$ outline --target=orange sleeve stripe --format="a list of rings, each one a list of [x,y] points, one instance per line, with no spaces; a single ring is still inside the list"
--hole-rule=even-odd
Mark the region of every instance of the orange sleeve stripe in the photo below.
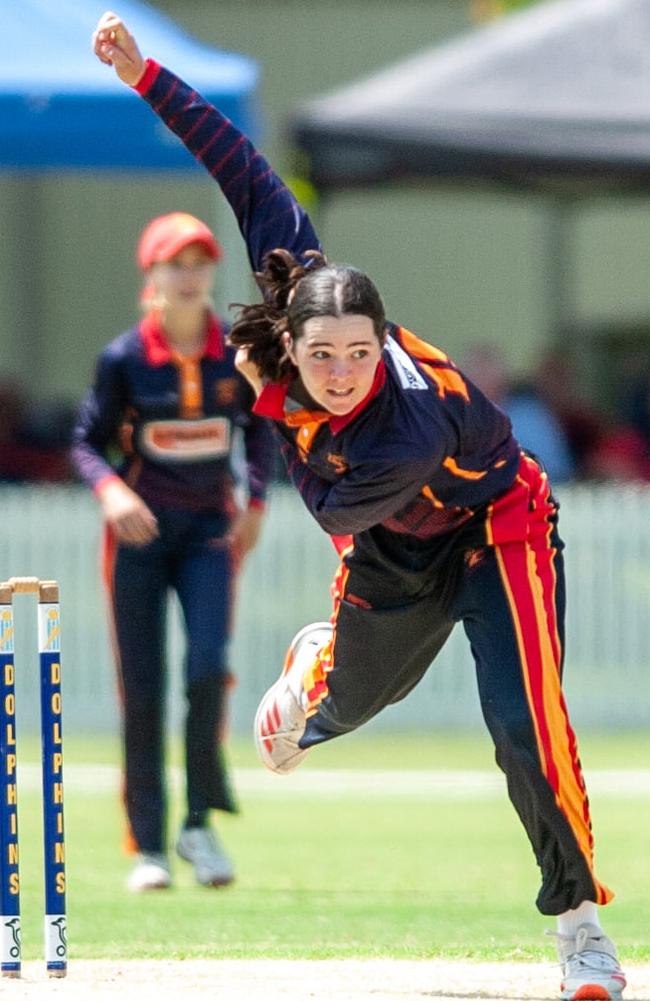
[[[442,508],[445,506],[433,492],[428,485],[422,488],[421,493],[426,499],[428,499],[435,508]]]
[[[426,360],[451,364],[448,355],[433,345],[419,338],[406,328],[398,327],[398,336],[401,343],[405,350],[421,361],[426,361]]]
[[[455,461],[452,457],[446,457],[442,464],[445,468],[455,476],[465,479],[475,481],[482,479],[487,475],[487,470],[475,471],[462,469]]]
[[[436,386],[441,397],[444,398],[447,392],[459,394],[469,403],[469,391],[462,375],[443,351],[417,337],[404,327],[398,327],[398,338],[405,350],[417,360]]]
[[[433,381],[437,388],[440,395],[443,399],[448,392],[460,395],[468,403],[470,402],[469,393],[467,386],[460,372],[452,367],[433,366],[418,359],[422,367]]]

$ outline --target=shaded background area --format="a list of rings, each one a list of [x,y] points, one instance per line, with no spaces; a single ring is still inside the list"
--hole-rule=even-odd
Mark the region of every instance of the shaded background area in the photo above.
[[[566,541],[568,613],[566,671],[566,689],[574,723],[581,729],[649,729],[650,707],[647,697],[647,630],[650,614],[650,491],[640,487],[568,485],[560,491],[562,534]],[[2,495],[6,566],[19,566],[23,574],[46,578],[55,572],[61,584],[62,656],[65,726],[74,731],[115,732],[117,721],[117,689],[102,591],[96,582],[100,528],[92,496],[78,487],[4,488]],[[328,618],[331,606],[329,587],[338,559],[328,538],[305,514],[301,500],[292,487],[276,486],[260,544],[246,562],[240,585],[230,662],[238,680],[232,699],[233,731],[248,738],[261,693],[276,679],[290,638],[304,623]],[[461,626],[457,626],[440,656],[414,692],[401,703],[386,710],[362,731],[402,732],[412,728],[433,732],[483,729],[470,648]],[[19,728],[37,729],[39,711],[34,602],[18,595],[15,600],[17,639],[17,715]],[[183,649],[176,605],[172,605],[169,618],[169,712],[172,731],[177,732],[183,710],[181,671]]]
[[[321,201],[303,181],[309,169],[290,143],[289,124],[298,107],[311,98],[378,71],[390,63],[480,29],[473,17],[479,5],[461,0],[403,0],[397,7],[384,0],[220,0],[218,10],[207,0],[159,0],[151,5],[208,45],[241,53],[260,64],[255,138],[282,172],[291,174],[310,208],[330,257],[364,266],[382,288],[390,314],[487,377],[486,356],[500,361],[496,379],[544,376],[546,390],[581,406],[580,417],[594,408],[614,415],[625,386],[648,366],[650,317],[650,199],[592,199],[572,218],[561,260],[570,262],[572,295],[567,325],[559,342],[549,302],[553,235],[545,202],[521,192],[497,193],[484,187],[378,186],[371,190],[345,190]],[[213,184],[187,157],[188,171],[166,176],[150,170],[134,176],[103,170],[0,173],[0,315],[1,383],[19,393],[9,415],[27,412],[24,432],[45,463],[61,457],[65,422],[85,390],[98,349],[137,317],[138,280],[133,249],[142,225],[154,214],[183,208],[213,223],[227,250],[216,291],[220,309],[252,293],[247,262],[230,216]],[[630,718],[647,721],[647,706],[640,700],[650,588],[647,531],[650,524],[648,491],[635,494],[634,509],[614,489],[602,508],[600,492],[560,496],[575,590],[569,613],[570,654],[585,685],[581,697],[586,722],[621,724]],[[7,526],[0,537],[2,573],[62,577],[68,644],[92,726],[114,719],[114,692],[96,554],[99,527],[93,498],[80,488],[33,492],[11,487],[1,493]],[[236,726],[247,727],[259,692],[274,675],[288,638],[307,618],[321,618],[329,606],[327,591],[333,558],[328,541],[299,507],[279,492],[262,546],[250,564],[234,652],[235,670],[243,666],[251,689],[236,694]],[[427,725],[439,717],[473,725],[479,721],[465,644],[460,633],[424,699],[407,704],[404,718]],[[597,475],[614,479],[625,442],[615,441]],[[621,706],[610,713],[612,673],[616,673]],[[602,668],[602,685],[590,688],[584,672]],[[106,148],[114,149],[123,138],[109,129]],[[260,614],[260,592],[252,589],[257,578],[267,581]],[[89,0],[84,6],[99,16],[105,3]],[[140,38],[144,51],[155,55],[153,38]],[[57,467],[46,479],[65,479],[66,471]],[[94,678],[101,678],[101,699],[95,700]],[[125,89],[124,100],[140,101]],[[293,546],[281,546],[291,533]]]
[[[217,12],[207,0],[154,0],[150,10],[168,17],[205,45],[239,53],[259,65],[259,84],[251,98],[255,111],[254,137],[284,174],[289,174],[313,214],[330,258],[362,265],[381,287],[391,316],[448,351],[459,364],[472,366],[478,349],[502,354],[503,378],[516,385],[545,382],[545,390],[561,370],[566,393],[603,411],[605,421],[627,419],[636,405],[628,392],[649,354],[650,294],[647,275],[650,199],[591,199],[549,214],[549,203],[518,191],[497,194],[478,181],[463,188],[417,184],[345,190],[321,198],[304,182],[311,166],[292,144],[289,125],[305,102],[426,51],[449,44],[472,47],[482,31],[499,31],[547,5],[513,0],[405,0],[398,8],[383,0],[300,2],[296,0],[223,0]],[[56,415],[55,432],[45,443],[58,446],[56,421],[68,422],[89,380],[98,349],[137,317],[138,283],[133,248],[143,224],[154,215],[180,207],[214,224],[227,249],[215,294],[220,310],[253,294],[247,261],[230,214],[213,183],[186,157],[187,170],[172,174],[150,169],[131,175],[92,165],[121,151],[129,159],[128,139],[107,115],[103,147],[90,150],[86,170],[0,171],[0,223],[4,237],[0,249],[0,384],[22,395],[28,409]],[[611,451],[635,452],[636,444],[617,439],[593,469],[576,462],[578,475],[617,475]],[[40,447],[43,427],[39,412],[19,434]],[[122,102],[155,123],[149,109],[123,87]],[[146,30],[141,39],[143,51],[158,55],[159,33]],[[90,24],[104,10],[104,0],[90,0],[82,6]],[[482,24],[499,7],[524,13]],[[108,70],[94,65],[98,90],[107,87]],[[78,42],[80,63],[88,60],[88,41]],[[598,7],[635,3],[631,0],[599,0]],[[571,6],[585,0],[555,0],[551,7]],[[521,101],[519,86],[512,82],[514,104]],[[49,10],[42,0],[29,0],[38,9]],[[42,431],[34,443],[33,422]],[[636,454],[626,465],[638,466]]]
[[[133,246],[142,224],[154,214],[180,206],[216,224],[229,250],[217,296],[221,307],[248,294],[247,267],[230,219],[208,178],[195,171],[171,180],[155,174],[129,179],[87,171],[80,174],[51,173],[35,176],[13,173],[0,175],[0,224],[5,235],[0,252],[0,342],[5,373],[26,380],[35,391],[76,401],[88,379],[97,348],[134,319],[138,283],[133,264]],[[547,210],[535,200],[514,194],[504,198],[476,188],[463,193],[412,189],[345,192],[328,206],[311,205],[330,256],[364,265],[383,290],[390,314],[446,348],[459,360],[475,341],[507,343],[509,366],[516,372],[527,371],[548,342]],[[208,0],[159,0],[151,6],[167,14],[206,44],[246,54],[260,63],[258,142],[283,171],[300,172],[303,166],[293,158],[285,127],[290,115],[304,101],[419,51],[478,28],[472,18],[473,5],[462,0],[405,0],[398,9],[384,0],[301,2],[294,0],[223,0],[217,13]],[[645,341],[650,304],[647,271],[650,202],[596,201],[580,214],[570,236],[574,294],[572,328],[590,360],[584,375],[591,391],[601,392],[606,359],[624,342]],[[37,366],[27,348],[36,328],[45,330]],[[93,0],[87,6],[101,12],[104,5]],[[116,145],[121,136],[111,134],[106,141]]]

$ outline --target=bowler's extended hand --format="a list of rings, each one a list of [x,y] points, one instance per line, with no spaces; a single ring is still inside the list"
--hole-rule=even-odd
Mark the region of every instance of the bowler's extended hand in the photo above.
[[[92,46],[94,52],[101,62],[113,66],[119,78],[127,85],[134,86],[138,83],[145,70],[145,62],[134,38],[128,30],[119,16],[108,10],[102,16],[92,37]]]

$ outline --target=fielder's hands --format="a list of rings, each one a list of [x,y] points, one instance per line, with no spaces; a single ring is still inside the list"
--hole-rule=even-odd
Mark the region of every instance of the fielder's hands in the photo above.
[[[118,542],[136,546],[144,546],[159,535],[157,519],[143,500],[122,481],[116,477],[105,482],[98,490],[98,497],[104,517]]]
[[[109,11],[103,14],[92,37],[92,45],[94,53],[103,63],[113,66],[119,78],[127,85],[134,86],[140,81],[145,69],[145,62],[134,39],[118,15]]]
[[[264,514],[263,507],[251,507],[238,513],[231,526],[228,539],[235,564],[239,566],[245,557],[256,545],[261,529]]]

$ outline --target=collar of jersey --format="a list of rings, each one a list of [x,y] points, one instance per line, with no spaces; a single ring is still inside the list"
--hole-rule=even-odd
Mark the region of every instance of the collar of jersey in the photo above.
[[[152,366],[159,366],[172,362],[176,354],[168,341],[160,319],[160,314],[158,310],[153,310],[144,316],[140,323],[140,332],[144,347],[147,363]],[[205,344],[198,357],[204,357],[214,360],[222,360],[224,356],[224,339],[222,326],[215,314],[209,312]]]
[[[291,409],[288,399],[289,383],[266,383],[253,406],[254,413],[279,421],[283,421],[289,426],[294,427],[316,422],[323,423],[329,421],[331,432],[335,434],[347,427],[366,407],[369,403],[382,389],[386,380],[385,362],[381,358],[376,369],[372,385],[365,398],[347,414],[338,416],[325,411],[313,411],[305,409]]]

